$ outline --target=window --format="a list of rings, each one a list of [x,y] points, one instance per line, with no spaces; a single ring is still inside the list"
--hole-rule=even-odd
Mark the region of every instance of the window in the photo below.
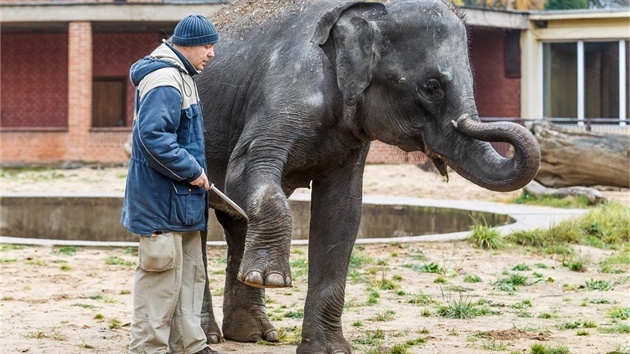
[[[570,43],[543,43],[543,84],[544,116],[551,118],[562,118],[570,122],[577,121],[578,125],[583,124],[585,119],[594,118],[605,124],[626,124],[624,119],[628,119],[628,104],[630,100],[628,86],[630,82],[628,66],[628,41],[589,42],[579,41]]]
[[[125,103],[126,105],[126,77],[114,78],[94,79],[93,83],[92,114],[92,128],[117,127],[124,127],[126,124],[125,114],[126,110]]]

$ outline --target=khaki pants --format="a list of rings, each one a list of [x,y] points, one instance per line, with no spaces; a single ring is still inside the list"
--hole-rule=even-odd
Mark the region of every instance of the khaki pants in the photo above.
[[[135,275],[133,299],[133,316],[131,324],[131,339],[129,347],[129,354],[152,354],[163,353],[182,354],[199,352],[206,347],[206,337],[201,326],[200,316],[206,279],[202,256],[200,231],[186,233],[170,232],[149,237],[141,237],[138,250],[139,262]]]

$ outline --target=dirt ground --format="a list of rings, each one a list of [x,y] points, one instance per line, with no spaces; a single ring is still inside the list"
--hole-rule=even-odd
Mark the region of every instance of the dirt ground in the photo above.
[[[630,353],[630,339],[628,333],[630,305],[630,265],[612,260],[628,257],[627,252],[575,246],[570,256],[550,255],[522,248],[487,251],[475,249],[465,242],[380,244],[356,246],[347,284],[343,326],[345,336],[352,344],[356,353],[478,353],[494,351],[509,353],[530,353],[533,344],[568,349],[570,353]],[[1,314],[0,353],[124,353],[128,342],[133,274],[137,260],[132,248],[98,247],[82,248],[6,245],[1,246],[0,310]],[[364,188],[366,195],[390,195],[439,199],[504,201],[521,193],[494,193],[473,185],[451,171],[448,184],[436,172],[426,172],[412,165],[369,165],[366,169]],[[291,257],[294,288],[267,290],[268,312],[283,337],[278,345],[225,342],[211,347],[223,353],[295,353],[295,341],[299,339],[307,283],[306,272],[307,246],[293,246]],[[1,192],[55,192],[124,191],[126,168],[99,169],[84,167],[76,169],[33,171],[16,174],[6,170],[0,174]],[[209,269],[215,314],[220,323],[224,279],[225,247],[208,247]],[[629,204],[629,190],[603,191],[608,198]],[[446,318],[448,311],[456,309],[466,310],[477,316],[467,319]],[[508,277],[520,277],[525,283],[508,289],[502,285]],[[568,261],[580,262],[586,269],[574,272],[562,264]],[[612,264],[616,272],[601,272],[605,263]]]

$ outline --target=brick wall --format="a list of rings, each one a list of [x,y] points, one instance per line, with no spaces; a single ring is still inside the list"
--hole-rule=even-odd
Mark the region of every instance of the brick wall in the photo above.
[[[469,32],[471,41],[469,54],[474,78],[474,92],[478,110],[480,117],[520,117],[520,78],[506,78],[504,74],[504,43],[505,32],[503,29],[474,27]]]
[[[68,101],[67,81],[68,75],[68,33],[2,33],[1,40],[0,73],[1,71],[1,112],[0,127],[67,127]]]
[[[40,163],[64,161],[78,161],[112,163],[123,163],[128,161],[122,146],[129,133],[133,116],[134,88],[128,79],[129,66],[136,60],[150,53],[160,42],[160,34],[155,32],[141,33],[93,33],[90,22],[69,23],[67,33],[46,34],[42,33],[8,33],[2,35],[2,115],[0,137],[0,163]],[[91,128],[92,91],[92,81],[94,77],[125,77],[127,84],[127,128]],[[32,90],[39,90],[37,95],[25,95]]]

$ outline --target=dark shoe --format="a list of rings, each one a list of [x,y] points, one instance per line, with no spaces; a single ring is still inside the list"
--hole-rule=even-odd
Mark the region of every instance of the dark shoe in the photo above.
[[[194,353],[195,354],[221,354],[218,352],[214,351],[209,347],[205,347],[204,349],[198,352]]]

